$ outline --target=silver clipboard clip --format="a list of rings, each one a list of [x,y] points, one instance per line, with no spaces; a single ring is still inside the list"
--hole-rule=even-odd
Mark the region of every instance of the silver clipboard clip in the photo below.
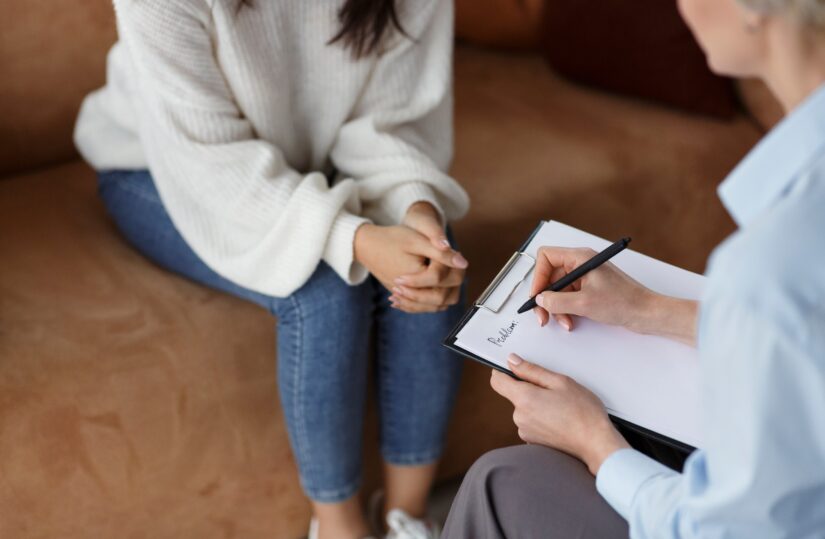
[[[515,252],[474,304],[477,308],[482,308],[497,314],[519,286],[534,268],[536,260],[532,256],[520,251]]]

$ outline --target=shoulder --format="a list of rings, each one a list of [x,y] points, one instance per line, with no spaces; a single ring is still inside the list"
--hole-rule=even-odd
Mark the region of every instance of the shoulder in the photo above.
[[[193,21],[203,24],[208,22],[211,10],[208,0],[114,0],[115,11],[120,24],[150,24],[163,25],[157,29],[159,30],[169,27],[176,27]]]
[[[782,199],[753,223],[734,234],[715,250],[708,265],[709,284],[706,296],[711,301],[720,300],[728,305],[736,305],[783,325],[803,331],[815,331],[815,325],[825,322],[825,244],[825,167],[817,164],[800,177]]]
[[[237,113],[237,109],[228,97],[229,93],[223,73],[215,58],[212,33],[213,23],[213,11],[211,5],[235,0],[115,0],[119,37],[128,53],[126,68],[130,77],[141,80],[141,84],[136,85],[137,91],[143,97],[151,96],[176,105],[178,111],[192,108],[213,112]]]

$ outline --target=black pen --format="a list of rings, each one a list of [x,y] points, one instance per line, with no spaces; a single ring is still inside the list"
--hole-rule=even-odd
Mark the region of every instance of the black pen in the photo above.
[[[574,282],[581,278],[589,272],[597,268],[625,249],[632,239],[629,237],[625,237],[616,242],[587,261],[554,283],[548,286],[544,291],[558,292],[566,288]],[[535,300],[536,296],[534,296],[519,308],[518,314],[522,314],[538,306]]]

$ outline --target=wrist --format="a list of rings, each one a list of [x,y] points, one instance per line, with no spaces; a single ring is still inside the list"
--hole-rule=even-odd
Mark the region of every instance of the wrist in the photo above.
[[[605,417],[605,423],[600,428],[600,434],[591,438],[588,442],[586,451],[582,456],[583,461],[593,476],[596,476],[603,463],[616,451],[630,447],[627,442],[616,429],[607,417]]]
[[[353,241],[353,256],[355,261],[366,267],[367,265],[365,262],[367,252],[377,225],[368,222],[359,226],[355,233]]]
[[[406,213],[405,218],[413,214],[424,215],[428,217],[432,217],[440,223],[441,221],[441,216],[435,207],[429,201],[418,201],[409,206]]]
[[[636,333],[654,335],[659,334],[670,307],[670,298],[646,289],[645,289],[642,293],[633,310],[633,320],[627,327]]]
[[[671,297],[647,291],[647,297],[641,303],[637,311],[636,322],[630,329],[638,333],[660,336],[680,341],[690,345],[695,345],[696,321],[698,305],[696,301]]]

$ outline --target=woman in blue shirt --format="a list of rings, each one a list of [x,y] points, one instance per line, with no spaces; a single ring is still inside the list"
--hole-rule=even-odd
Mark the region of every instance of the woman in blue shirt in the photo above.
[[[584,277],[572,291],[541,294],[537,314],[542,325],[551,318],[574,331],[574,315],[696,344],[701,358],[705,446],[691,454],[681,475],[630,448],[611,423],[597,397],[571,379],[533,365],[528,358],[510,357],[511,368],[524,382],[493,371],[491,386],[515,405],[514,419],[522,439],[532,445],[500,450],[484,456],[468,473],[445,528],[445,537],[624,537],[645,538],[824,538],[825,529],[825,0],[680,0],[680,9],[706,52],[710,66],[720,74],[764,79],[782,103],[788,115],[743,161],[719,187],[719,194],[740,229],[715,250],[707,267],[708,285],[702,304],[656,295],[608,264]],[[532,289],[538,293],[553,279],[591,256],[587,250],[545,248],[541,253]]]

